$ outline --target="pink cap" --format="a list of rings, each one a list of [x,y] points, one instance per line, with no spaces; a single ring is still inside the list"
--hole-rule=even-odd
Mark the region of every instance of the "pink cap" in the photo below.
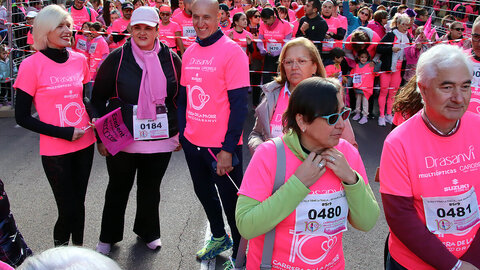
[[[170,6],[166,5],[161,5],[159,11],[162,12],[169,12],[171,13],[172,11]]]

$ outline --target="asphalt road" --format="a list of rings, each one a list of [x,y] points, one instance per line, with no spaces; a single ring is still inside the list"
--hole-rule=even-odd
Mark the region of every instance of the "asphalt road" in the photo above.
[[[225,252],[214,261],[201,263],[195,259],[195,252],[202,247],[206,236],[207,221],[203,210],[195,196],[184,157],[183,152],[173,153],[172,159],[161,186],[161,200],[160,209],[162,240],[163,246],[159,251],[153,252],[132,232],[135,210],[136,188],[132,190],[125,221],[124,240],[113,247],[111,257],[125,270],[173,269],[222,269],[221,265],[229,254]],[[38,151],[38,135],[17,126],[13,118],[0,118],[0,178],[4,181],[6,190],[10,199],[11,209],[19,228],[32,250],[37,253],[53,247],[52,233],[57,214],[53,195],[44,173]],[[383,269],[383,251],[385,238],[388,233],[383,211],[375,227],[368,233],[358,231],[350,227],[344,235],[344,250],[346,262],[346,269]],[[98,240],[105,191],[108,178],[104,158],[96,153],[89,184],[86,201],[85,247],[94,248]],[[391,127],[378,127],[375,120],[371,120],[363,126],[352,123],[360,150],[372,188],[379,203],[379,184],[374,182],[375,171],[378,166],[384,139]],[[250,114],[245,126],[245,134],[249,134],[253,124],[253,113],[250,109]],[[250,158],[248,152],[245,148],[244,159],[247,165]]]

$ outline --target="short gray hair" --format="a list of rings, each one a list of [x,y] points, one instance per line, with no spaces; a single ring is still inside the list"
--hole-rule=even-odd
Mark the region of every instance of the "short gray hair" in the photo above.
[[[36,17],[34,21],[33,32],[34,45],[33,45],[35,49],[40,50],[46,49],[48,42],[47,37],[49,33],[54,30],[60,24],[66,19],[70,24],[73,28],[73,21],[70,15],[65,9],[58,5],[49,5],[41,10]]]
[[[22,265],[17,268],[17,270],[48,270],[52,269],[61,270],[75,270],[79,269],[100,270],[121,270],[117,263],[111,259],[101,254],[90,249],[72,246],[63,246],[65,247],[60,247],[49,249],[39,254],[27,258]]]
[[[464,64],[468,69],[471,75],[473,71],[473,66],[472,62],[470,58],[460,47],[454,45],[440,44],[431,48],[425,52],[421,54],[418,61],[416,70],[417,82],[423,85],[428,85],[437,75],[439,69],[448,69],[454,67],[456,67],[460,64]]]

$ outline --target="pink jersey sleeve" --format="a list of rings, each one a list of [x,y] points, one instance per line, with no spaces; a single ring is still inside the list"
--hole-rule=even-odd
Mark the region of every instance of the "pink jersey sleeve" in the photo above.
[[[32,96],[35,96],[37,88],[37,77],[36,66],[34,62],[30,61],[30,57],[24,60],[20,65],[17,77],[14,84],[14,88],[20,89]],[[39,53],[41,52],[36,52]]]
[[[293,30],[291,25],[289,24],[291,23],[285,22],[283,24],[284,36],[286,36],[290,34],[292,34],[292,32]]]
[[[230,54],[230,58],[227,62],[225,69],[225,81],[227,90],[232,90],[244,87],[248,87],[250,84],[249,68],[248,57],[238,45],[232,47]]]
[[[389,140],[387,136],[387,140],[385,141],[381,157],[380,168],[380,192],[382,193],[406,197],[412,197],[413,195],[407,167],[406,156],[400,141],[398,140]],[[395,129],[390,135],[395,134]]]
[[[262,202],[272,194],[273,185],[276,171],[276,158],[277,160],[276,148],[273,142],[269,141],[262,144],[257,148],[247,168],[240,188],[238,193],[256,200]]]
[[[361,175],[364,180],[364,182],[368,184],[368,179],[364,165],[364,164],[360,155],[357,149],[351,144],[345,140],[342,139],[339,143],[338,148],[339,151],[341,151],[347,160],[351,168]]]

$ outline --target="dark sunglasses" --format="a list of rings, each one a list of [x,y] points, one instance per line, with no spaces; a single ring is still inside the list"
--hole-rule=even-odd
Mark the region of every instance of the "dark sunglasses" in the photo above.
[[[453,30],[454,30],[462,32],[466,29],[462,28],[453,28]]]
[[[370,16],[370,14],[365,12],[360,12],[360,14],[368,16]]]
[[[326,119],[328,125],[335,125],[338,121],[340,117],[344,120],[347,120],[349,117],[352,109],[345,107],[342,112],[338,113],[331,114],[326,116],[319,116],[322,118]]]
[[[258,15],[255,15],[252,17],[256,18],[260,18],[262,16]]]

